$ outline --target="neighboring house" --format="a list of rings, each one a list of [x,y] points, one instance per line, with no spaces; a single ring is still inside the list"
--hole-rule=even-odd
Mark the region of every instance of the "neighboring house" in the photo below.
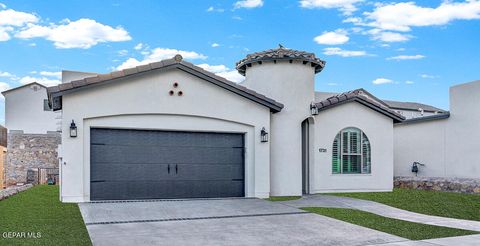
[[[60,143],[60,135],[57,131],[59,127],[60,119],[60,112],[55,112],[49,107],[48,100],[46,93],[46,87],[38,83],[35,82],[2,92],[5,99],[5,123],[8,130],[8,134],[7,155],[5,165],[5,181],[7,186],[12,185],[30,182],[34,183],[38,181],[38,173],[40,169],[49,168],[58,168],[57,153],[58,144]]]
[[[409,119],[428,116],[447,113],[446,111],[432,106],[419,103],[411,102],[402,102],[387,100],[382,100],[392,109],[393,109],[402,115],[407,119]]]

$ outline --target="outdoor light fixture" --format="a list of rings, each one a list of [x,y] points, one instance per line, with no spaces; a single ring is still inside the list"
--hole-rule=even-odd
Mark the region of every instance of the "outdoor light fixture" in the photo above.
[[[70,126],[70,137],[74,138],[77,137],[77,127],[73,119]]]
[[[318,108],[314,102],[312,102],[310,106],[311,114],[312,115],[318,115],[319,111],[318,112]]]
[[[261,131],[261,142],[268,142],[268,132],[266,131],[264,127],[263,127]]]

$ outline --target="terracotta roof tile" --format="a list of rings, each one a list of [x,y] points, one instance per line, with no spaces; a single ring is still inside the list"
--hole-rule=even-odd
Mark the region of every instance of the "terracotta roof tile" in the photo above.
[[[310,53],[303,51],[288,49],[280,45],[279,48],[262,51],[247,55],[244,59],[241,60],[236,63],[236,68],[240,74],[245,75],[247,65],[249,68],[252,63],[265,61],[268,60],[300,60],[306,62],[310,62],[315,69],[315,73],[321,72],[325,65],[325,61],[322,60],[316,57],[314,53]]]
[[[191,63],[182,60],[181,55],[176,55],[175,58],[136,67],[113,72],[108,74],[102,74],[80,80],[70,82],[47,88],[47,91],[49,95],[49,100],[52,100],[52,97],[60,97],[64,94],[71,93],[75,87],[75,89],[84,87],[127,76],[142,73],[169,66],[174,65],[178,68],[184,70],[192,70],[199,76],[206,76],[208,81],[209,81],[220,86],[270,108],[274,112],[280,112],[284,105],[276,101],[243,86],[207,71]]]
[[[379,99],[375,97],[367,91],[363,89],[356,89],[356,90],[345,92],[340,94],[334,95],[322,101],[315,103],[315,104],[319,111],[320,111],[348,102],[352,101],[356,101],[365,105],[383,114],[388,116],[393,119],[397,122],[401,122],[405,120],[404,116],[389,108],[384,102]]]

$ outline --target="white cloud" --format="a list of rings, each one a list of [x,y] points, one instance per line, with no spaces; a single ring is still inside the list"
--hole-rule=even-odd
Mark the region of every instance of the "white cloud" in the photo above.
[[[5,4],[1,3],[0,2],[0,7],[1,9],[5,9],[7,6]]]
[[[61,81],[57,79],[52,79],[45,77],[38,77],[26,76],[21,78],[20,78],[19,82],[22,84],[28,84],[34,82],[36,82],[48,87],[57,85],[61,83]]]
[[[205,63],[196,65],[208,71],[213,73],[217,73],[229,71],[229,68],[224,65],[211,65]]]
[[[11,31],[14,29],[11,27],[1,27],[0,25],[0,41],[6,41],[10,40],[11,37],[10,36],[9,31]]]
[[[436,75],[422,74],[421,73],[420,77],[426,79],[432,79],[440,77]]]
[[[24,12],[16,11],[12,9],[8,9],[6,10],[1,10],[0,13],[0,26],[23,26],[28,23],[34,23],[38,22],[39,18],[33,14]]]
[[[405,80],[405,84],[414,84],[414,81],[407,80],[406,82]]]
[[[476,0],[468,0],[464,2],[443,1],[438,7],[434,8],[417,6],[415,2],[404,2],[379,5],[371,12],[365,13],[366,17],[372,21],[369,25],[385,30],[406,31],[410,31],[412,27],[429,26],[444,25],[455,20],[463,20],[480,19],[480,1]]]
[[[239,71],[233,70],[229,71],[228,71],[217,73],[216,75],[226,78],[228,80],[238,83],[242,82],[242,81],[246,78],[237,72]]]
[[[340,48],[336,47],[332,48],[325,48],[323,54],[328,55],[336,55],[344,57],[351,57],[362,56],[366,56],[368,55],[366,51],[358,51],[344,50]]]
[[[211,6],[205,11],[210,12],[224,12],[225,10],[221,8],[216,8],[212,6]]]
[[[0,82],[0,92],[2,92],[10,89],[11,88],[9,84],[4,82]],[[1,93],[0,96],[0,100],[4,100],[4,97]]]
[[[315,37],[314,41],[319,44],[332,45],[338,45],[343,44],[349,41],[349,38],[346,31],[343,29],[338,29],[332,32],[324,32],[320,35]]]
[[[221,46],[219,45],[221,44],[216,43],[214,43],[210,46],[214,48]]]
[[[351,15],[352,13],[358,9],[355,7],[355,3],[356,4],[363,1],[364,0],[301,0],[300,2],[300,6],[304,8],[310,8],[308,9],[319,8],[323,8],[328,9],[337,8],[341,10],[345,15]]]
[[[54,42],[54,45],[58,48],[80,48],[87,49],[99,43],[110,42],[118,42],[131,40],[131,38],[126,30],[121,27],[113,27],[99,23],[91,19],[81,19],[72,22],[66,19],[62,25],[51,24],[48,26],[43,26],[34,24],[30,24],[14,36],[24,39],[39,38],[44,38]]]
[[[380,29],[375,28],[368,31],[366,32],[371,35],[373,40],[379,40],[385,42],[400,42],[407,41],[413,36],[404,34],[393,32],[383,31]]]
[[[395,56],[387,58],[387,60],[414,60],[426,58],[424,57],[426,56],[422,55],[416,54],[418,55],[403,55]]]
[[[211,65],[207,64],[202,64],[196,65],[210,72],[214,73],[219,76],[223,77],[231,81],[238,83],[244,80],[244,76],[240,75],[237,71],[233,69],[233,70],[229,68],[224,65]]]
[[[40,75],[50,77],[54,77],[60,79],[62,74],[61,72],[54,72],[46,71],[43,71],[39,72]]]
[[[393,80],[388,79],[384,78],[378,78],[372,81],[372,83],[376,85],[385,84],[393,83]]]
[[[241,0],[243,1],[238,1],[234,3],[234,7],[235,9],[242,8],[253,8],[262,7],[263,5],[263,0]]]
[[[124,56],[128,55],[129,51],[128,53],[128,50],[123,49],[118,51],[117,50],[117,54],[120,56]]]
[[[179,53],[184,59],[196,60],[197,59],[203,60],[208,57],[204,55],[193,51],[188,51],[180,50],[165,48],[156,48],[146,53],[145,57],[140,61],[134,58],[129,58],[115,69],[120,70],[132,67],[141,65],[172,58]]]
[[[144,44],[143,43],[139,43],[133,47],[135,48],[133,49],[137,50],[141,50],[144,46]]]
[[[0,71],[0,77],[12,78],[15,77],[14,75],[8,72],[4,72]]]

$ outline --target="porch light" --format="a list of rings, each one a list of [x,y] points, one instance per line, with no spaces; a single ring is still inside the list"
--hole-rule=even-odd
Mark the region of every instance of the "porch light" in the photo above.
[[[70,137],[74,138],[77,137],[77,127],[73,119],[70,126]]]
[[[319,113],[318,108],[314,102],[312,102],[310,106],[311,114],[312,115],[318,115]]]
[[[263,127],[261,131],[261,142],[268,142],[268,132],[266,131],[264,127]]]

